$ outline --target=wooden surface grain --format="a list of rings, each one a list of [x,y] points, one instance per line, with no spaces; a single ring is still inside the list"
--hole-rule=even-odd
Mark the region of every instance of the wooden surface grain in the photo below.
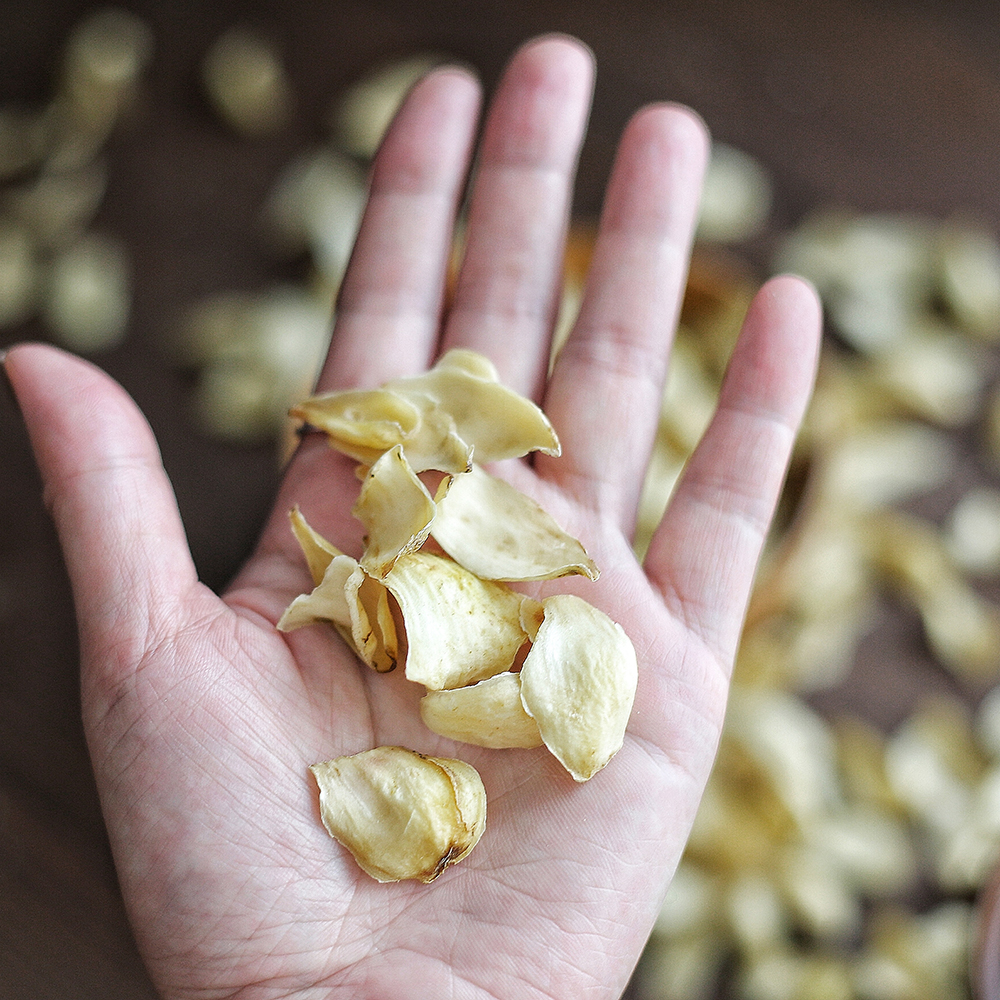
[[[327,108],[340,87],[383,58],[432,48],[475,65],[489,87],[512,49],[535,32],[574,32],[593,48],[599,61],[595,108],[581,163],[577,211],[592,215],[599,204],[617,136],[631,111],[648,100],[669,99],[688,103],[703,115],[716,138],[744,149],[765,164],[775,182],[774,232],[792,224],[811,208],[833,203],[865,210],[915,210],[941,217],[963,210],[1000,230],[1000,22],[992,2],[945,3],[779,2],[558,2],[316,2],[170,3],[136,0],[126,5],[151,25],[157,47],[139,105],[108,147],[109,182],[97,225],[126,239],[134,264],[134,303],[127,341],[96,358],[134,395],[156,431],[203,580],[222,587],[247,552],[271,499],[278,471],[273,447],[232,447],[198,434],[187,417],[188,378],[169,362],[165,344],[181,311],[212,290],[256,289],[283,277],[282,267],[260,235],[257,212],[278,171],[293,155],[324,138]],[[153,995],[131,939],[115,880],[79,721],[75,628],[70,593],[22,425],[10,396],[0,394],[0,900],[0,997],[4,1000],[136,1000]],[[211,41],[237,20],[263,31],[283,50],[298,100],[294,124],[278,138],[247,143],[222,129],[199,93],[199,63]],[[58,0],[36,5],[0,0],[0,102],[45,98],[66,32],[92,6]],[[882,698],[885,719],[903,711],[922,667],[898,652],[879,683],[855,676],[851,697]],[[48,334],[31,323],[0,331],[0,345]],[[767,234],[744,251],[764,267],[770,246]]]

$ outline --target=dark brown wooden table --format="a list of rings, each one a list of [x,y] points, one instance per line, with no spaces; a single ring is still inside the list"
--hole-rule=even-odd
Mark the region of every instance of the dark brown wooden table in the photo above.
[[[585,0],[370,2],[287,0],[199,3],[132,0],[126,5],[152,25],[157,47],[139,108],[108,147],[109,185],[97,224],[125,238],[134,260],[134,303],[127,341],[96,358],[135,395],[159,437],[201,575],[213,587],[222,587],[246,553],[271,499],[277,473],[274,448],[227,446],[197,433],[187,417],[188,378],[169,362],[165,345],[183,309],[212,290],[257,289],[282,276],[282,267],[259,234],[256,212],[278,171],[294,154],[323,138],[329,101],[343,85],[381,58],[427,49],[448,52],[477,66],[489,85],[516,44],[539,31],[574,32],[594,48],[599,66],[594,116],[581,162],[577,209],[595,212],[618,134],[629,114],[644,101],[666,98],[687,102],[702,113],[717,138],[746,150],[767,165],[777,188],[772,230],[788,227],[814,206],[835,202],[866,210],[912,209],[942,217],[964,209],[1000,229],[1000,18],[992,1],[923,2],[640,0],[624,4]],[[0,393],[0,999],[5,1000],[138,1000],[152,995],[123,914],[81,733],[73,611],[68,586],[24,432],[11,399]],[[278,138],[249,143],[222,130],[198,90],[199,63],[209,44],[237,20],[259,29],[283,50],[299,102],[294,124]],[[44,99],[67,31],[92,4],[54,0],[35,4],[0,0],[0,101]],[[888,721],[905,708],[910,691],[905,657],[897,656],[872,704]],[[0,345],[47,334],[31,323],[0,332]],[[766,266],[769,233],[744,250],[762,268]]]

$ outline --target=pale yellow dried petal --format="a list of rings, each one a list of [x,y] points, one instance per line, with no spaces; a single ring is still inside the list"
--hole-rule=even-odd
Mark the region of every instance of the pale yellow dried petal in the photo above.
[[[202,68],[203,83],[211,103],[225,122],[238,132],[251,136],[272,135],[288,122],[293,104],[291,88],[279,53],[268,40],[239,25],[228,30],[214,42],[205,57]]]
[[[509,669],[527,637],[520,623],[521,595],[498,583],[482,580],[449,559],[422,550],[401,557],[382,582],[398,602],[407,640],[406,677],[433,690],[461,687]]]
[[[382,883],[412,878],[427,883],[438,877],[445,868],[467,856],[483,834],[486,818],[486,793],[476,771],[465,762],[425,756],[402,747],[387,746],[310,766],[319,788],[321,818],[329,834],[350,851],[363,871]]]
[[[411,401],[423,395],[451,417],[460,439],[470,445],[476,460],[483,463],[521,456],[537,450],[550,455],[561,454],[558,437],[542,410],[531,401],[495,380],[473,373],[476,366],[468,360],[470,352],[464,351],[457,360],[446,354],[434,368],[418,377],[392,382],[387,385]]]
[[[368,472],[363,482],[359,498],[351,512],[365,525],[366,543],[360,564],[368,574],[381,580],[401,555],[418,549],[426,540],[436,508],[433,498],[411,468],[401,447],[397,445],[378,459]]]
[[[421,717],[428,728],[439,735],[474,745],[491,748],[535,747],[543,744],[536,721],[525,712],[521,700],[520,674],[507,671],[490,677],[475,684],[455,689],[431,691],[420,701]]]
[[[511,485],[475,465],[469,472],[455,477],[446,496],[440,500],[431,530],[435,539],[452,558],[483,579],[515,581],[536,581],[577,574],[596,580],[599,574],[596,566],[579,541],[564,531],[541,506]]]
[[[435,365],[436,369],[454,369],[486,381],[499,382],[499,373],[490,359],[478,352],[465,348],[453,348],[444,354]]]
[[[542,601],[545,615],[521,671],[522,699],[525,709],[537,722],[544,743],[578,782],[591,778],[621,748],[637,685],[637,663],[634,647],[622,628],[601,611],[574,595],[555,595]]]
[[[798,922],[809,934],[826,941],[845,941],[851,939],[860,928],[862,916],[860,897],[844,874],[819,853],[795,843],[786,846],[776,864],[776,874],[783,894]]]
[[[421,414],[415,406],[395,393],[384,389],[350,390],[316,395],[300,403],[290,409],[290,415],[326,433],[332,447],[370,466],[386,450],[403,443],[421,424]]]
[[[277,628],[282,631],[291,631],[304,626],[321,622],[333,623],[342,633],[350,634],[352,629],[352,618],[345,590],[347,582],[359,567],[355,559],[340,553],[330,560],[320,581],[310,593],[297,596],[287,608],[277,624]]]
[[[299,506],[295,505],[289,514],[292,530],[306,559],[314,584],[319,584],[323,579],[327,568],[332,560],[342,553],[311,527],[302,514]]]

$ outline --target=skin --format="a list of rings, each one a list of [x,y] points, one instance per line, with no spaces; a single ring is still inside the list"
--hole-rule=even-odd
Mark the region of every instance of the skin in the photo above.
[[[357,556],[361,532],[349,512],[358,488],[352,466],[313,434],[302,439],[256,552],[221,598],[199,583],[151,430],[123,390],[90,364],[41,344],[16,345],[3,362],[24,414],[72,580],[81,636],[84,723],[121,884],[142,955],[164,998],[215,998],[612,998],[620,995],[637,960],[686,841],[716,751],[733,659],[753,575],[814,377],[821,313],[812,288],[794,276],[771,279],[750,306],[715,415],[640,566],[629,549],[640,486],[651,447],[709,144],[704,126],[688,109],[662,103],[638,110],[622,135],[580,318],[550,377],[546,368],[576,156],[588,113],[593,71],[590,53],[572,39],[545,36],[515,53],[492,103],[478,154],[464,264],[447,311],[444,307],[448,246],[471,158],[480,100],[477,82],[457,68],[436,70],[414,88],[373,166],[371,200],[345,284],[321,389],[374,385],[423,370],[448,346],[469,346],[490,355],[504,381],[543,404],[563,442],[563,457],[505,463],[501,471],[582,540],[602,571],[600,581],[554,581],[542,593],[577,592],[621,623],[637,647],[640,683],[624,747],[603,772],[579,785],[543,749],[498,751],[456,744],[427,732],[418,719],[419,686],[360,666],[333,631],[316,626],[281,635],[273,626],[289,601],[312,586],[286,517],[294,502],[330,541]],[[430,885],[374,883],[322,829],[307,764],[383,743],[466,760],[481,772],[489,800],[487,829],[476,850]]]

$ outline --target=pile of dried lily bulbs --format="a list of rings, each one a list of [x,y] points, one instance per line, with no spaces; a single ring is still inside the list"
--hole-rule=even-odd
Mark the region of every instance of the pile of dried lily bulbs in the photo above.
[[[719,756],[684,856],[630,991],[640,1000],[707,1000],[720,994],[754,1000],[968,1000],[975,929],[975,899],[1000,858],[1000,619],[996,599],[1000,560],[1000,494],[995,479],[1000,457],[994,347],[1000,336],[1000,246],[991,232],[964,220],[818,211],[781,239],[773,270],[802,273],[818,286],[830,321],[817,387],[797,450],[780,517],[758,576],[743,635]],[[711,412],[722,368],[755,284],[738,258],[704,242],[696,252],[638,538],[641,548],[669,497],[672,483]],[[866,716],[866,705],[828,696],[853,679],[866,639],[893,613],[909,622],[907,639],[941,676],[889,726]],[[888,649],[890,662],[915,655],[910,648]]]
[[[454,348],[428,372],[367,390],[346,390],[313,396],[292,409],[293,415],[324,434],[332,447],[360,463],[361,489],[352,511],[364,529],[364,550],[359,561],[339,551],[311,528],[297,508],[291,512],[292,526],[314,579],[314,590],[295,598],[277,624],[283,632],[314,624],[334,626],[363,663],[381,673],[402,664],[407,680],[425,686],[419,712],[429,730],[459,742],[492,748],[547,747],[577,782],[591,779],[621,747],[635,694],[638,672],[634,647],[621,627],[580,597],[560,593],[538,601],[508,586],[578,574],[596,580],[599,571],[578,540],[570,536],[532,499],[486,470],[483,465],[539,451],[557,457],[560,443],[546,416],[535,404],[501,384],[493,364],[476,352]],[[469,853],[486,827],[486,792],[476,770],[464,761],[430,757],[402,747],[380,747],[314,765],[323,821],[331,835],[349,849],[363,869],[381,882],[412,878],[428,882]],[[428,472],[438,479],[433,496],[420,476]]]
[[[121,240],[94,227],[109,182],[105,146],[116,125],[130,112],[152,53],[152,33],[145,22],[123,9],[107,8],[88,15],[76,25],[65,42],[52,96],[36,106],[14,102],[0,106],[0,327],[12,327],[38,316],[53,339],[71,350],[88,353],[112,348],[125,337],[131,302],[129,255]]]

